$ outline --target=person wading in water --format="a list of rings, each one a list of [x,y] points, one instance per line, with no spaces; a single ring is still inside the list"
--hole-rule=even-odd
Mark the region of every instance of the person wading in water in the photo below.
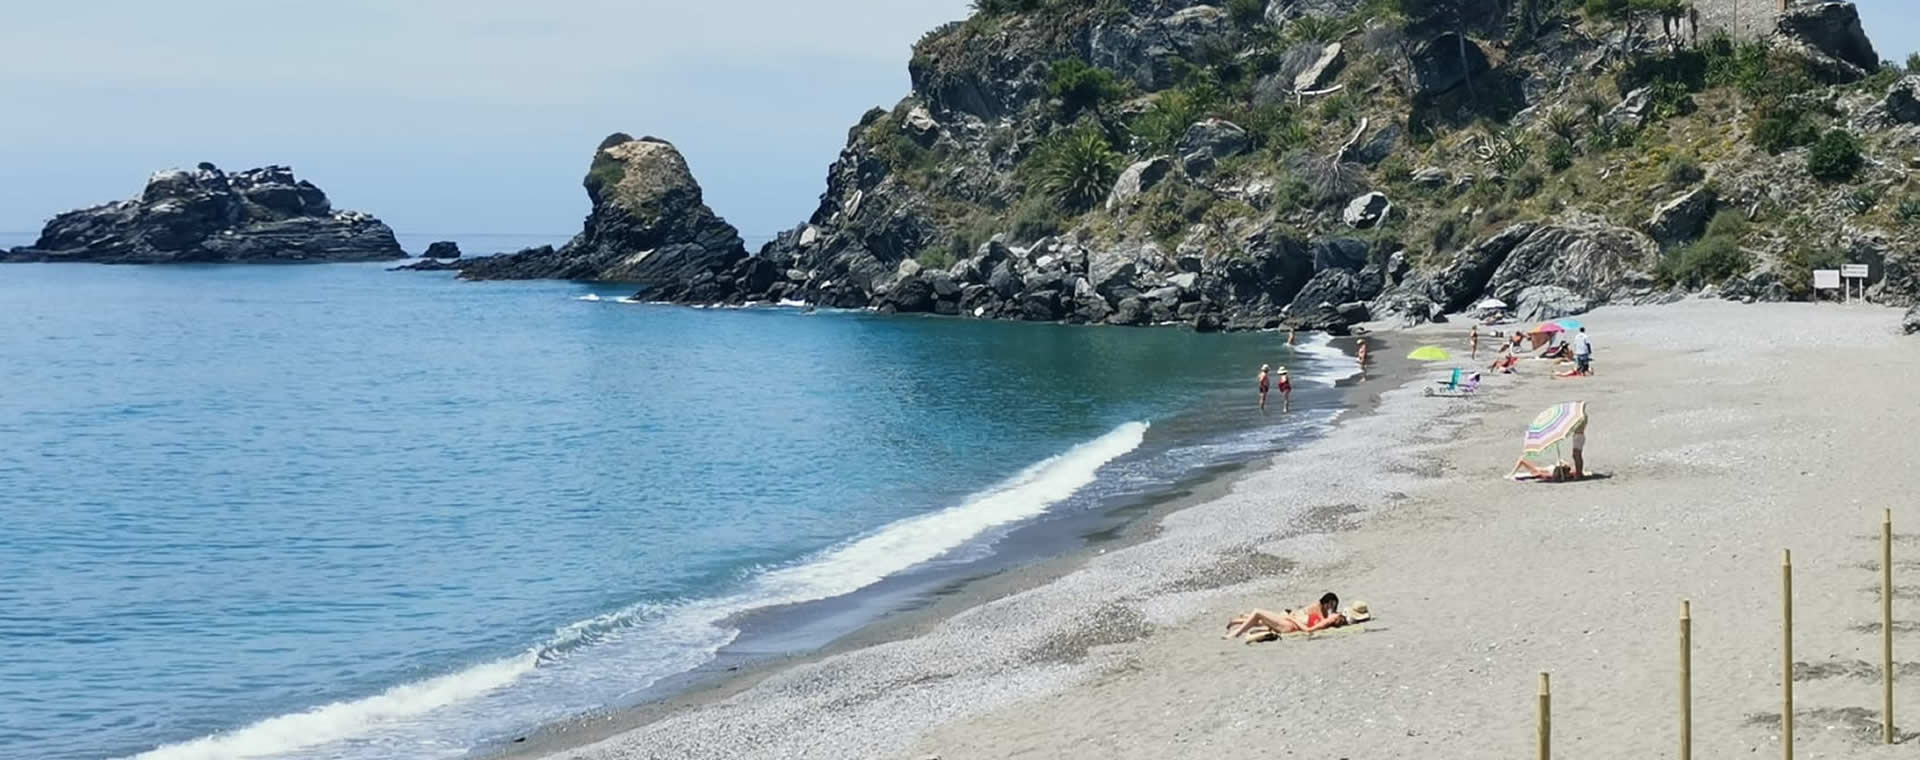
[[[1269,365],[1263,364],[1260,370],[1258,377],[1259,408],[1263,413],[1266,411],[1267,399],[1270,389],[1270,382]]]

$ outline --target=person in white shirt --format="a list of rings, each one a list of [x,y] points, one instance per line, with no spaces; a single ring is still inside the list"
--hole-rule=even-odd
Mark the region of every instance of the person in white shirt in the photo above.
[[[1576,363],[1576,371],[1580,374],[1585,375],[1590,374],[1591,353],[1592,349],[1589,337],[1586,333],[1584,327],[1581,327],[1572,340],[1573,351]]]

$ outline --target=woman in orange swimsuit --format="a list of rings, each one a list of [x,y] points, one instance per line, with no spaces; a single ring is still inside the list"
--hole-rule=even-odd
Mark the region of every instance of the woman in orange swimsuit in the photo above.
[[[1339,598],[1330,592],[1323,595],[1318,602],[1312,603],[1297,610],[1287,610],[1281,615],[1258,609],[1229,621],[1227,638],[1236,638],[1257,627],[1279,634],[1302,632],[1310,633],[1347,624],[1347,620],[1339,610]]]

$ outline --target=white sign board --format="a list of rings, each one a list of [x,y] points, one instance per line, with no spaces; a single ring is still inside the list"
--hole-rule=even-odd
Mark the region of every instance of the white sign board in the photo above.
[[[1867,278],[1869,275],[1869,266],[1865,264],[1847,264],[1842,266],[1841,272],[1841,276],[1847,278]]]
[[[1837,270],[1813,270],[1814,289],[1837,289],[1841,287],[1841,272]]]

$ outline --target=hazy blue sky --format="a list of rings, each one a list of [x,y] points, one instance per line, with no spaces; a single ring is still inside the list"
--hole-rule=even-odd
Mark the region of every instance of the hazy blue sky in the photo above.
[[[868,106],[890,105],[906,93],[908,48],[924,31],[965,14],[967,0],[551,0],[535,3],[488,0],[352,0],[303,4],[232,0],[13,2],[0,34],[0,241],[22,243],[54,212],[135,195],[151,170],[208,160],[230,169],[285,163],[329,192],[337,206],[375,212],[408,238],[458,233],[469,251],[532,242],[484,235],[531,234],[559,241],[577,230],[587,202],[579,184],[595,144],[611,131],[658,135],[678,144],[706,189],[709,203],[753,239],[789,227],[809,214],[848,129]],[[1858,0],[1881,56],[1898,60],[1920,47],[1920,26],[1910,0]]]

